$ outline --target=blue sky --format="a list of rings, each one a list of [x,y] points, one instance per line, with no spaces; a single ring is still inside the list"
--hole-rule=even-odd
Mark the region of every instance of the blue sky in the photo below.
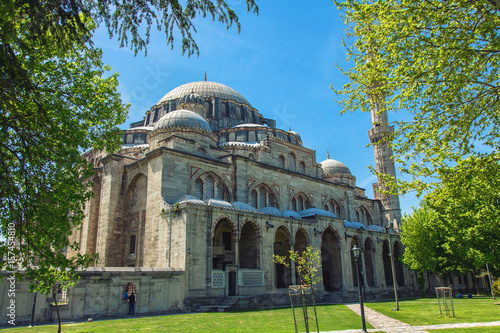
[[[198,32],[195,37],[200,50],[200,56],[182,56],[179,37],[172,51],[166,44],[163,32],[152,32],[147,58],[142,54],[135,55],[130,49],[118,47],[119,42],[108,39],[106,30],[100,28],[96,34],[96,45],[104,50],[103,60],[119,73],[120,89],[123,100],[132,104],[127,123],[141,120],[145,112],[160,100],[167,92],[184,83],[202,80],[206,71],[208,80],[225,84],[242,94],[264,117],[277,119],[277,127],[287,130],[291,128],[300,134],[306,147],[316,150],[317,162],[325,161],[328,149],[331,158],[338,160],[347,165],[356,177],[357,186],[365,188],[368,197],[373,198],[372,184],[377,179],[369,172],[368,165],[374,165],[373,148],[367,147],[368,139],[367,132],[371,126],[370,114],[358,112],[340,115],[339,97],[330,88],[340,89],[348,81],[336,67],[336,63],[346,68],[346,52],[340,41],[344,35],[344,24],[333,2],[328,0],[303,1],[289,0],[258,1],[260,15],[246,14],[245,1],[229,0],[229,4],[237,11],[242,27],[239,35],[235,26],[226,32],[224,25],[200,18],[194,20]],[[417,206],[418,202],[412,194],[401,198],[401,210],[410,214],[412,206]]]

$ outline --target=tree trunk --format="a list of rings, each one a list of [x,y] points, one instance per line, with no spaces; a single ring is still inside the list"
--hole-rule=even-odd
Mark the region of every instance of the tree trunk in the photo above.
[[[53,289],[53,294],[54,302],[57,314],[58,320],[58,329],[57,333],[61,333],[61,322],[60,315],[57,302],[57,294],[55,289]]]

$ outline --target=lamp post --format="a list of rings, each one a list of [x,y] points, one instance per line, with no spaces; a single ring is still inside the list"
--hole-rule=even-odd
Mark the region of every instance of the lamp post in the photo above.
[[[389,238],[389,255],[391,259],[391,266],[393,281],[394,292],[395,296],[396,306],[396,310],[399,311],[399,306],[397,290],[396,274],[395,270],[394,255],[392,249],[392,245],[390,239],[390,235]],[[385,230],[389,235],[389,229],[393,226],[393,222],[387,222],[384,226]]]
[[[352,249],[353,254],[356,264],[356,272],[359,291],[360,308],[362,323],[362,331],[363,333],[367,333],[365,318],[364,309],[363,299],[362,288],[360,278],[360,263],[359,259],[360,259],[361,250],[356,244]]]

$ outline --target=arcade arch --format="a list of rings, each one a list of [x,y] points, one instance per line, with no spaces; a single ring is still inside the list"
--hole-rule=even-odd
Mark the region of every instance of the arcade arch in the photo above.
[[[342,273],[341,248],[341,240],[338,232],[331,227],[329,227],[322,232],[321,248],[322,274],[325,291],[335,291],[342,290],[343,286]]]

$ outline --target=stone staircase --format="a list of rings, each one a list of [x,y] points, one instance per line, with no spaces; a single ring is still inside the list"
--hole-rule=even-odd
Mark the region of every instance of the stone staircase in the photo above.
[[[323,298],[322,303],[329,304],[338,304],[346,302],[344,293],[340,291],[336,291],[338,292],[324,292],[323,294]]]
[[[245,304],[253,297],[245,296],[229,296],[224,298],[220,304],[216,305],[204,305],[199,307],[195,312],[228,312],[236,310],[243,308],[246,308]]]

